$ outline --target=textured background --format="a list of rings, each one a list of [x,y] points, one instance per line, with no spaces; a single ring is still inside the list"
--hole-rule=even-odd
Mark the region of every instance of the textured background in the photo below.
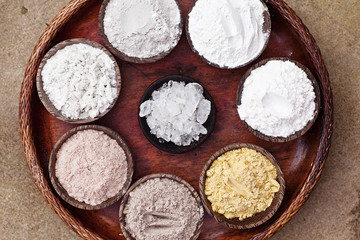
[[[308,27],[319,45],[329,71],[334,96],[335,114],[335,125],[329,157],[320,180],[307,202],[291,222],[271,239],[302,239],[355,240],[360,239],[360,140],[360,107],[360,0],[287,0],[288,4],[293,8]],[[0,0],[0,117],[0,239],[37,239],[42,240],[79,239],[75,233],[68,229],[46,204],[32,180],[22,152],[17,120],[20,86],[27,61],[36,42],[46,26],[61,8],[66,4],[68,0]]]

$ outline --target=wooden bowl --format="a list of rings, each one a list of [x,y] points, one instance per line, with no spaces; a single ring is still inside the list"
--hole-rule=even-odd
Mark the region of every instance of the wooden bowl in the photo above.
[[[284,196],[285,190],[285,185],[284,176],[282,171],[275,158],[266,150],[256,145],[245,143],[236,143],[225,146],[213,154],[208,160],[205,164],[201,173],[199,182],[200,196],[204,206],[207,212],[212,216],[219,222],[230,228],[237,229],[246,229],[253,228],[262,224],[273,216],[280,206]],[[212,210],[211,203],[207,198],[205,191],[205,187],[206,173],[216,159],[221,155],[226,152],[236,149],[240,149],[241,148],[246,148],[253,149],[265,156],[276,168],[277,175],[276,179],[280,185],[279,191],[275,193],[273,200],[271,204],[265,211],[257,213],[253,216],[245,219],[241,221],[237,218],[228,219],[223,215],[219,213]]]
[[[110,110],[115,104],[117,100],[120,93],[121,85],[121,79],[120,70],[118,65],[115,59],[109,51],[105,47],[98,43],[90,40],[84,39],[69,39],[71,40],[66,40],[59,43],[50,49],[46,54],[42,60],[39,66],[36,77],[36,81],[37,91],[40,99],[43,104],[49,113],[55,117],[63,121],[71,123],[88,123],[96,120],[102,117],[110,111]],[[81,119],[75,119],[69,118],[65,116],[57,109],[55,107],[51,101],[48,97],[43,88],[43,84],[41,72],[42,72],[43,68],[47,61],[49,59],[57,53],[57,51],[62,49],[70,45],[79,43],[86,44],[99,49],[106,53],[112,60],[114,62],[117,86],[117,94],[113,101],[108,108],[97,116],[93,118]]]
[[[263,12],[264,17],[263,32],[268,32],[268,36],[263,47],[261,51],[250,60],[249,61],[234,67],[221,66],[216,63],[212,62],[208,60],[202,55],[198,52],[198,51],[194,46],[190,35],[189,28],[189,16],[195,5],[198,0],[195,0],[192,4],[190,8],[189,12],[186,18],[186,26],[185,24],[186,35],[188,42],[193,52],[197,54],[203,61],[212,66],[217,68],[226,69],[233,69],[240,68],[247,65],[252,62],[256,59],[263,53],[267,46],[270,37],[271,29],[271,20],[269,11],[266,5],[263,0],[259,0],[267,10]]]
[[[159,54],[151,57],[143,58],[136,57],[130,56],[120,51],[115,47],[112,45],[108,39],[104,29],[104,20],[106,8],[110,0],[104,0],[101,6],[99,13],[98,22],[100,34],[106,46],[114,55],[123,60],[128,62],[139,63],[148,63],[155,62],[159,60],[164,58],[166,56],[175,48],[177,44],[175,46],[166,51],[162,52]],[[182,34],[183,24],[183,16],[178,0],[174,0],[177,4],[180,15],[180,23],[178,26],[179,31],[177,36],[176,41],[178,43]]]
[[[252,66],[243,76],[238,86],[236,97],[236,106],[239,106],[241,103],[241,99],[243,88],[244,82],[249,76],[253,70],[263,65],[272,60],[291,61],[305,72],[310,80],[314,88],[315,96],[315,112],[314,116],[302,129],[297,131],[293,134],[292,134],[287,137],[275,137],[264,134],[257,130],[252,128],[249,124],[247,124],[245,120],[240,119],[247,129],[257,137],[264,140],[272,142],[287,142],[295,139],[305,134],[309,130],[316,120],[319,113],[320,107],[320,92],[319,87],[317,81],[308,68],[296,61],[290,59],[286,57],[275,57],[271,58],[265,59]]]
[[[97,125],[83,125],[72,129],[63,135],[57,142],[52,150],[49,162],[49,174],[51,182],[54,188],[61,198],[69,204],[73,206],[81,209],[90,210],[95,210],[107,207],[118,201],[125,193],[129,187],[131,183],[133,174],[133,160],[132,155],[129,148],[124,140],[114,131],[106,127]],[[127,175],[126,180],[123,186],[120,190],[116,195],[97,205],[92,205],[81,202],[71,197],[63,187],[56,176],[55,172],[56,156],[63,143],[72,136],[80,131],[81,131],[90,129],[95,130],[103,132],[110,137],[116,141],[124,151],[126,156],[127,164]]]
[[[181,178],[177,176],[172,174],[162,173],[154,173],[156,174],[152,174],[142,177],[131,186],[124,196],[121,202],[119,210],[119,220],[121,229],[126,239],[131,240],[135,240],[127,230],[126,227],[124,209],[129,197],[129,194],[137,187],[148,180],[158,178],[167,178],[175,181],[182,184],[186,187],[188,188],[192,195],[195,199],[199,206],[199,208],[202,208],[202,204],[198,194],[194,188],[187,182]],[[190,240],[194,240],[198,238],[200,234],[203,223],[204,218],[204,214],[202,217],[196,225],[196,228]]]
[[[200,83],[193,79],[189,77],[178,75],[171,75],[159,79],[154,82],[147,88],[142,97],[140,101],[138,113],[138,117],[139,123],[143,133],[150,143],[161,150],[171,153],[183,153],[194,149],[203,143],[206,139],[212,132],[214,128],[216,120],[216,109],[215,104],[211,96],[208,92]],[[181,82],[185,82],[185,84],[192,83],[196,83],[200,84],[203,88],[203,97],[211,102],[211,110],[207,120],[203,125],[207,130],[207,134],[201,134],[198,141],[193,141],[190,145],[186,146],[179,146],[171,142],[167,142],[158,138],[154,135],[150,133],[150,129],[146,121],[146,117],[139,117],[140,105],[144,102],[150,99],[153,91],[157,90],[170,80]]]

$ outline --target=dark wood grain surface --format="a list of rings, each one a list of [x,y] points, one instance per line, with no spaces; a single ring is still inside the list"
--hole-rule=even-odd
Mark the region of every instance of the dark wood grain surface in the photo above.
[[[117,59],[120,67],[122,82],[122,88],[117,102],[111,111],[102,118],[93,123],[108,127],[118,132],[128,144],[133,154],[134,164],[134,181],[148,174],[161,172],[175,174],[187,181],[197,190],[200,173],[204,164],[213,153],[222,147],[235,142],[243,142],[256,144],[268,150],[278,161],[284,174],[286,185],[286,191],[282,204],[279,209],[270,220],[258,227],[246,230],[238,230],[227,228],[208,215],[205,216],[204,223],[199,239],[246,239],[263,230],[279,217],[286,210],[297,195],[307,176],[316,155],[321,135],[321,116],[324,112],[320,109],[318,120],[306,134],[295,140],[284,143],[273,143],[260,140],[248,131],[241,122],[237,113],[235,99],[238,84],[243,74],[250,66],[234,70],[218,69],[208,65],[192,52],[183,33],[177,47],[167,56],[158,62],[145,64],[128,63]],[[147,141],[140,128],[137,118],[139,102],[144,91],[152,82],[161,77],[175,74],[179,74],[191,77],[198,80],[209,92],[213,98],[217,109],[216,124],[213,132],[201,146],[189,152],[181,154],[170,154],[157,149]],[[52,116],[43,106],[35,91],[32,97],[32,108],[31,113],[33,125],[34,141],[39,159],[45,175],[48,176],[48,163],[51,151],[57,140],[75,125],[61,121]],[[302,43],[295,32],[286,21],[270,7],[270,12],[272,23],[272,30],[268,45],[263,54],[254,63],[269,57],[288,57],[301,63],[314,72],[314,67]],[[97,233],[105,239],[123,239],[118,219],[119,201],[113,205],[100,210],[88,211],[72,207],[63,201],[63,205],[90,230]],[[74,38],[86,38],[104,44],[101,38],[98,26],[98,17],[101,1],[93,1],[87,5],[73,17],[52,42],[52,46],[63,40]],[[180,2],[183,13],[187,14],[191,4],[192,0],[184,0]]]

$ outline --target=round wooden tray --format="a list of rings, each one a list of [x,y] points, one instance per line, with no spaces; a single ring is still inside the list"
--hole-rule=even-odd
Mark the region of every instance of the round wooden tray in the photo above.
[[[236,108],[235,97],[237,87],[242,76],[251,66],[246,66],[235,70],[219,69],[207,65],[191,50],[184,34],[178,45],[169,55],[155,63],[143,64],[128,63],[118,59],[122,80],[122,88],[118,101],[109,113],[93,123],[108,127],[119,133],[128,144],[133,154],[134,164],[133,182],[146,175],[159,172],[175,174],[187,181],[197,190],[200,173],[207,159],[218,149],[234,142],[245,142],[258,145],[269,151],[278,161],[284,174],[286,185],[286,191],[282,204],[273,217],[258,227],[246,230],[236,230],[225,227],[205,213],[204,223],[199,239],[265,239],[271,236],[288,222],[303,205],[317,181],[324,166],[330,145],[333,121],[333,106],[331,89],[328,74],[318,46],[308,30],[294,12],[281,0],[267,0],[272,22],[272,30],[267,48],[254,64],[265,58],[276,57],[288,57],[297,61],[308,67],[318,81],[321,94],[321,108],[316,122],[306,134],[292,141],[284,143],[273,143],[258,139],[246,129],[239,119]],[[37,69],[45,53],[53,46],[63,40],[74,38],[86,38],[103,44],[98,27],[98,17],[101,1],[89,0],[73,0],[57,15],[46,29],[33,50],[25,73],[20,95],[19,118],[21,137],[25,156],[34,180],[42,195],[53,210],[65,223],[68,227],[86,239],[124,239],[119,225],[118,216],[120,201],[104,209],[93,211],[82,210],[71,206],[61,199],[52,187],[47,170],[51,151],[57,141],[64,133],[73,128],[73,124],[60,121],[48,113],[38,97],[35,84]],[[181,154],[170,154],[155,148],[144,136],[140,128],[137,117],[139,102],[146,88],[154,81],[164,76],[177,74],[189,76],[199,81],[209,92],[215,101],[217,112],[214,131],[202,145],[191,151]],[[186,17],[193,0],[181,0],[179,5]]]

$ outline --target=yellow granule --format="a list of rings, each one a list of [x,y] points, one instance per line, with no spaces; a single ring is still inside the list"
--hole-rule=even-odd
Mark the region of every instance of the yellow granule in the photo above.
[[[240,220],[250,217],[259,212],[266,210],[271,204],[275,194],[280,189],[280,185],[276,180],[277,175],[275,166],[264,156],[260,153],[252,149],[246,148],[241,148],[224,153],[216,159],[206,173],[207,177],[205,181],[205,193],[208,199],[212,204],[213,211],[223,214],[227,219],[236,218]]]

